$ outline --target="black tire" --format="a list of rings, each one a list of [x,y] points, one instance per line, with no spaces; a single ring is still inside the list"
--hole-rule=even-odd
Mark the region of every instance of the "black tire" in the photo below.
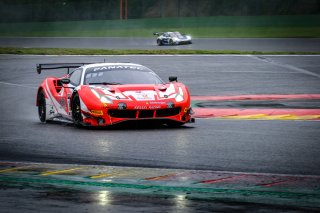
[[[189,41],[189,44],[192,44],[192,41]]]
[[[162,46],[162,41],[159,39],[157,39],[157,44],[158,46]]]
[[[174,45],[174,43],[172,39],[170,39],[169,42],[170,45]]]
[[[81,111],[80,99],[78,93],[74,94],[74,95],[72,99],[72,118],[74,123],[77,127],[81,127],[82,125],[83,120],[82,116]]]
[[[37,96],[38,102],[38,112],[39,118],[41,122],[46,122],[46,101],[44,93],[43,89],[42,91],[41,89],[38,93],[38,98]]]

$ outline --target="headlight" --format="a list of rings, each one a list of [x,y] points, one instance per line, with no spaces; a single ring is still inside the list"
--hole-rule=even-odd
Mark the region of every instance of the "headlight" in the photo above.
[[[178,102],[180,102],[184,100],[184,95],[181,87],[179,87],[178,92],[176,95],[175,100]]]
[[[101,102],[104,103],[108,104],[112,104],[113,102],[111,99],[106,96],[102,96],[100,99]]]

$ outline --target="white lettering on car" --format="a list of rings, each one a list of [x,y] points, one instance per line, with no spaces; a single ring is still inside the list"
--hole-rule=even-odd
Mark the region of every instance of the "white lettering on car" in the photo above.
[[[143,68],[135,66],[119,65],[117,66],[111,66],[97,67],[92,70],[95,71],[110,70],[119,69],[128,69],[139,70],[143,70]]]
[[[162,108],[159,106],[135,106],[134,109],[141,110],[146,110],[150,109],[151,110],[158,109]]]

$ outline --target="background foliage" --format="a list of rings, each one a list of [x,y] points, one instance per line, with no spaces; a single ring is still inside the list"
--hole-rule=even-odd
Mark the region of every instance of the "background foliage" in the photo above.
[[[176,17],[191,17],[214,16],[237,16],[276,15],[301,15],[320,14],[320,0],[128,0],[128,19],[151,18]],[[0,0],[0,22],[4,23],[13,22],[73,21],[86,20],[106,20],[119,19],[119,4],[120,0]]]

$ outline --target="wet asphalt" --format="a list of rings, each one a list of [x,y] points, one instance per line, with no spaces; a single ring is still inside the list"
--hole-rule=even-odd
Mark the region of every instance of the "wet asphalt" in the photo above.
[[[319,56],[153,56],[75,56],[71,57],[57,56],[13,56],[1,55],[0,60],[0,97],[2,101],[0,123],[0,161],[14,161],[88,165],[128,166],[146,168],[194,169],[203,170],[300,175],[320,175],[320,161],[318,157],[320,152],[319,139],[319,121],[279,121],[198,119],[195,124],[189,124],[183,127],[174,129],[131,126],[105,129],[78,129],[69,124],[59,122],[43,124],[39,122],[35,105],[36,90],[38,85],[47,75],[60,76],[62,71],[47,72],[40,75],[36,74],[35,67],[36,63],[71,62],[94,62],[98,61],[119,62],[128,61],[145,65],[151,68],[165,80],[171,75],[178,75],[178,80],[188,85],[192,95],[231,95],[254,94],[295,94],[320,93],[320,69]],[[105,206],[90,201],[91,194],[98,193],[85,190],[69,194],[65,187],[55,186],[50,190],[50,184],[41,191],[37,187],[13,186],[9,189],[2,186],[1,199],[5,201],[8,212],[37,211],[32,205],[38,203],[40,209],[53,212],[59,209],[76,211],[83,207],[82,212],[101,211],[121,212],[133,208],[137,211],[180,212],[201,212],[238,210],[244,212],[252,212],[258,208],[272,212],[290,211],[307,212],[313,210],[279,205],[262,205],[243,203],[236,203],[221,201],[212,202],[205,199],[190,200],[186,210],[167,196],[163,197],[148,195],[140,197],[133,194],[112,193],[114,204]],[[78,201],[84,204],[77,208]],[[21,207],[13,209],[14,205]]]
[[[207,50],[230,50],[251,51],[284,52],[288,51],[307,52],[320,52],[320,38],[193,38],[193,43],[190,45],[163,46],[159,47],[156,43],[156,38],[140,38],[102,37],[93,38],[55,37],[22,37],[6,38],[4,37],[0,39],[0,47],[21,47],[28,48],[32,47],[39,48],[72,48],[107,49],[145,49],[149,50],[158,49],[172,49]]]

